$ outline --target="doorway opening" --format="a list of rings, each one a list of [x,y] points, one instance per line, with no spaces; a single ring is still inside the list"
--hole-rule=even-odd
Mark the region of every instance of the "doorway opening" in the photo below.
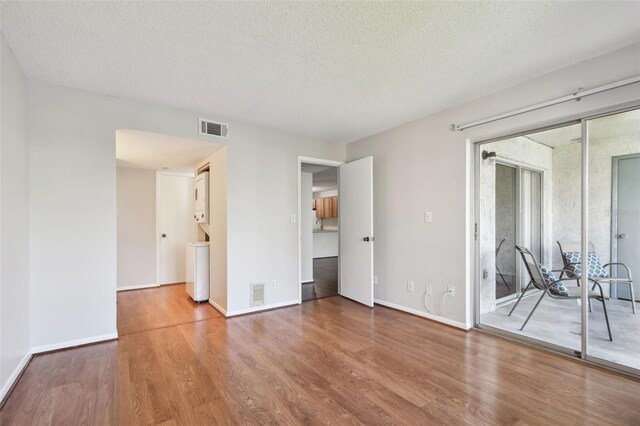
[[[298,220],[298,267],[299,303],[303,302],[303,286],[308,284],[310,273],[313,269],[313,239],[316,234],[324,237],[320,231],[314,234],[313,230],[335,232],[338,242],[336,261],[337,267],[337,294],[369,307],[374,307],[374,252],[373,183],[373,157],[368,156],[347,163],[298,156],[298,217],[302,220]],[[323,187],[318,189],[316,198],[323,201],[314,200],[314,184],[312,171],[320,172],[335,167],[337,175],[337,198],[333,200],[321,196]],[[328,267],[327,273],[335,274]],[[316,166],[320,166],[324,170],[316,170]],[[317,219],[329,219],[321,222]],[[302,173],[304,164],[306,172]],[[292,223],[296,220],[293,214]]]
[[[301,203],[300,212],[301,246],[301,302],[338,295],[339,257],[339,207],[338,166],[332,166],[302,162],[301,166],[300,179]]]
[[[209,204],[210,164],[212,158],[224,145],[216,142],[182,138],[121,128],[116,133],[117,252],[117,325],[119,335],[123,335],[221,316],[208,302],[210,289],[209,223],[211,223]]]

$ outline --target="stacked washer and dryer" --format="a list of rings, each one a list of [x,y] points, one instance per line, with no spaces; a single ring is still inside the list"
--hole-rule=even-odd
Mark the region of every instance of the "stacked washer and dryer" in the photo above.
[[[205,302],[209,300],[210,252],[209,241],[197,241],[187,243],[186,258],[186,288],[187,292],[192,299],[197,302]],[[209,172],[204,172],[196,176],[194,183],[194,192],[195,206],[194,219],[200,226],[209,224]]]

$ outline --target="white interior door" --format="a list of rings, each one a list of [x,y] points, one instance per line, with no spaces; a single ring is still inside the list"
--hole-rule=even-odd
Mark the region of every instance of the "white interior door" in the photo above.
[[[195,240],[196,229],[193,217],[195,207],[193,194],[194,182],[193,177],[182,175],[157,173],[156,179],[157,185],[156,198],[157,243],[158,281],[159,285],[186,282],[186,243]]]
[[[366,305],[373,307],[373,172],[373,157],[367,157],[340,166],[339,186],[340,202],[340,294],[346,297]]]

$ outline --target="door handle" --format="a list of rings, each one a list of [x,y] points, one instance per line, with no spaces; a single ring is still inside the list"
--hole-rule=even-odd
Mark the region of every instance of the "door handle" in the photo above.
[[[629,237],[628,235],[623,233],[624,234],[619,234],[617,237],[620,239],[628,239]]]
[[[364,237],[363,240],[364,242],[375,241],[375,238],[373,237]]]
[[[167,236],[167,235],[163,233],[162,235],[161,233],[161,237],[163,238],[166,238]]]

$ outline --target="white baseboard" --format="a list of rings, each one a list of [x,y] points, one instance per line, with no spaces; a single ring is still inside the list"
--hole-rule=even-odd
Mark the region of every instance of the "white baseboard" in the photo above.
[[[415,309],[403,306],[390,302],[378,299],[374,299],[374,303],[384,306],[416,315],[445,324],[464,330],[468,330],[472,328],[472,324],[466,324],[461,322],[455,321],[442,317],[434,315]]]
[[[32,351],[26,353],[22,360],[21,360],[5,383],[0,390],[0,401],[3,401],[9,392],[15,384],[17,379],[19,378],[22,372],[28,364],[32,356]]]
[[[62,349],[83,345],[116,339],[118,338],[118,332],[103,335],[63,342],[40,346],[32,348],[32,354],[36,355],[36,354]]]
[[[139,285],[127,286],[117,287],[117,291],[124,291],[140,289],[158,287],[160,286],[156,283],[152,283],[150,284],[145,284]]]
[[[251,308],[243,309],[232,311],[227,311],[226,317],[231,317],[251,313],[256,313],[262,311],[289,306],[298,305],[300,301],[296,300],[286,301],[288,302],[282,302],[274,304]]]
[[[220,312],[226,317],[228,316],[227,313],[226,309],[223,308],[217,303],[213,300],[211,299],[209,299],[209,304],[213,306],[214,308]]]

